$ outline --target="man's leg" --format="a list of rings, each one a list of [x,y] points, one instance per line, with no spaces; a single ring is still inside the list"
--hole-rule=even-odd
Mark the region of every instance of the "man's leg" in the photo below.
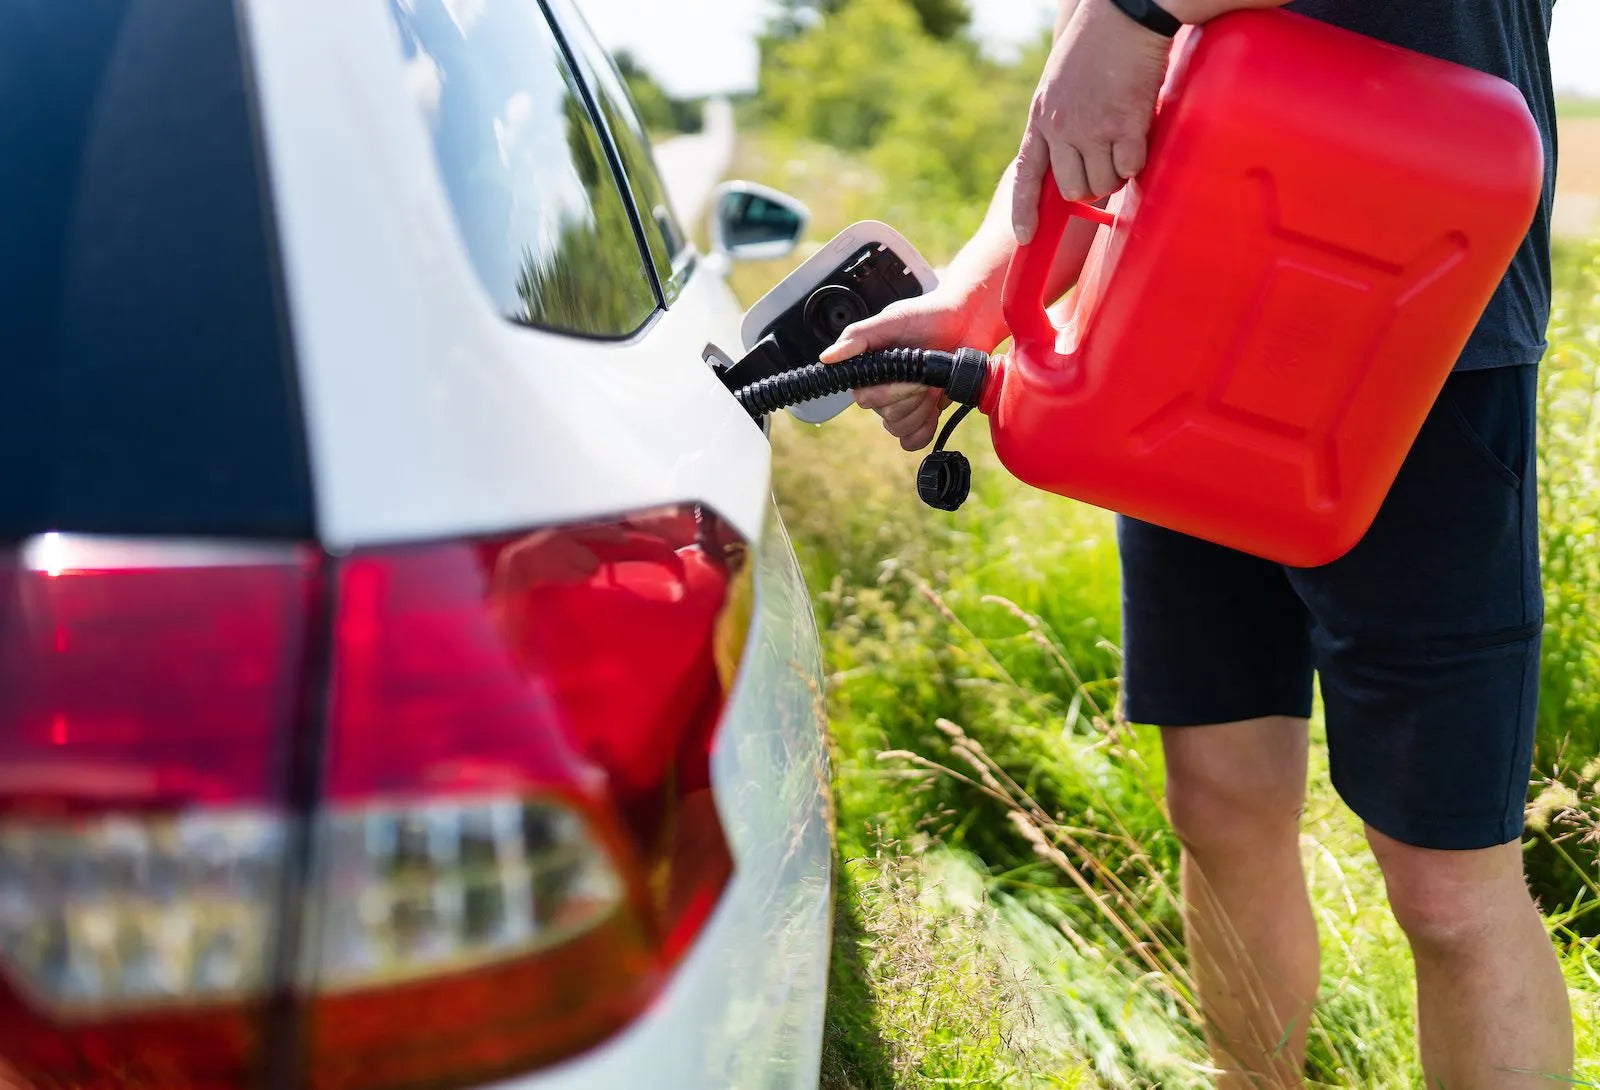
[[[1186,939],[1212,1053],[1224,1087],[1297,1086],[1300,1082],[1307,1016],[1318,985],[1318,944],[1298,852],[1299,825],[1306,784],[1307,719],[1312,707],[1312,650],[1305,608],[1279,565],[1131,519],[1118,519],[1118,540],[1122,564],[1124,712],[1131,721],[1163,726],[1169,811],[1183,848],[1181,875]]]
[[[1275,716],[1219,725],[1167,728],[1162,735],[1166,758],[1168,807],[1183,849],[1181,870],[1185,929],[1192,972],[1205,1018],[1208,1042],[1224,1088],[1300,1086],[1307,1024],[1319,981],[1318,939],[1299,854],[1299,830],[1306,783],[1307,729],[1305,720]]]
[[[1418,974],[1419,1040],[1432,1089],[1560,1085],[1572,1062],[1570,1015],[1556,960],[1524,885],[1518,843],[1534,744],[1542,619],[1534,467],[1535,368],[1507,367],[1450,376],[1368,533],[1345,557],[1321,568],[1289,573],[1314,622],[1312,633],[1325,705],[1331,782],[1367,825],[1395,914],[1410,941]]]
[[[1520,846],[1517,842],[1471,851],[1440,851],[1406,845],[1368,826],[1367,836],[1385,876],[1391,907],[1410,943],[1417,971],[1419,1041],[1429,1088],[1478,1090],[1563,1086],[1573,1063],[1572,1017],[1558,960],[1524,882]]]

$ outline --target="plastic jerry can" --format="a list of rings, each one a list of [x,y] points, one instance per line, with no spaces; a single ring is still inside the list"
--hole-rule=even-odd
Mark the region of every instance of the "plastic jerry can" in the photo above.
[[[996,450],[1006,467],[1027,483],[1286,564],[1311,567],[1340,557],[1365,534],[1440,389],[1531,222],[1543,181],[1540,137],[1520,93],[1505,81],[1277,9],[1225,14],[1179,39],[1152,127],[1146,168],[1104,210],[1064,200],[1048,178],[1035,240],[1016,251],[1004,283],[1004,314],[1014,342],[983,395]],[[1063,231],[1073,214],[1102,223],[1059,330],[1045,313],[1044,282]]]

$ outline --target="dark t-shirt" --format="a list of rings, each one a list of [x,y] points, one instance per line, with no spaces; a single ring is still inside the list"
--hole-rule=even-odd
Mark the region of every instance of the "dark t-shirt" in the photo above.
[[[1552,0],[1294,0],[1287,8],[1386,42],[1461,64],[1501,77],[1520,89],[1541,132],[1545,151],[1545,178],[1539,206],[1528,233],[1462,353],[1457,370],[1536,363],[1543,355],[1550,303],[1549,225],[1556,160],[1554,99],[1548,53]]]

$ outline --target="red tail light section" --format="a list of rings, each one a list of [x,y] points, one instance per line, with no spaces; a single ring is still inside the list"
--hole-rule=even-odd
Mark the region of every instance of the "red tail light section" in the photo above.
[[[647,1006],[713,909],[733,867],[710,791],[711,741],[749,629],[751,590],[744,545],[723,520],[698,507],[674,507],[620,519],[481,541],[364,551],[336,562],[322,770],[294,1016],[308,1086],[361,1090],[468,1086],[583,1049],[617,1029]],[[25,696],[0,709],[0,1059],[44,1087],[233,1087],[256,1084],[277,951],[272,945],[287,854],[288,757],[310,679],[305,648],[319,582],[316,554],[289,550],[271,558],[147,556],[148,563],[72,567],[36,547],[4,580],[12,600],[0,616],[0,684]]]
[[[0,933],[0,1086],[8,1065],[38,1087],[234,1087],[260,1079],[265,1000],[276,960],[274,917],[282,898],[288,745],[300,716],[307,622],[315,593],[317,561],[313,550],[114,543],[47,535],[0,562]]]

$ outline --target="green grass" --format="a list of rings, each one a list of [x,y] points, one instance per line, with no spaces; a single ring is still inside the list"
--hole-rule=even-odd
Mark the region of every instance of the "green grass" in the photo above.
[[[1600,365],[1600,245],[1565,245],[1557,248],[1553,263],[1557,287],[1550,330],[1550,351],[1543,366],[1540,410],[1542,555],[1547,617],[1541,678],[1535,780],[1542,787],[1533,803],[1527,866],[1534,887],[1544,904],[1578,913],[1571,924],[1580,933],[1600,936],[1600,826],[1595,817],[1595,803],[1600,801],[1600,591]]]
[[[1109,515],[1022,487],[996,463],[981,424],[967,423],[955,443],[974,459],[974,495],[956,515],[930,511],[914,499],[915,455],[903,455],[867,414],[852,411],[821,429],[776,421],[776,491],[812,587],[829,668],[840,879],[823,1086],[840,1090],[966,1086],[1200,1087],[1209,1083],[1175,906],[1177,848],[1164,817],[1160,748],[1153,733],[1117,722],[1118,572]],[[1595,545],[1599,482],[1600,247],[1573,247],[1557,253],[1558,300],[1541,414],[1550,626],[1539,743],[1541,775],[1528,853],[1572,989],[1580,1041],[1579,1081],[1600,1086],[1600,941],[1584,935],[1600,922],[1600,890],[1593,887],[1600,836],[1600,549]],[[1308,1075],[1317,1086],[1421,1086],[1413,1049],[1411,964],[1357,821],[1330,790],[1320,729],[1315,725],[1311,785],[1302,842],[1324,949],[1321,1000],[1310,1029]],[[768,138],[745,145],[736,171],[791,190],[812,202],[819,238],[872,211],[884,188],[874,173],[840,152]],[[737,286],[750,299],[784,268],[745,268]]]
[[[1556,108],[1558,117],[1595,117],[1600,116],[1600,98],[1592,98],[1569,96],[1557,97]]]

